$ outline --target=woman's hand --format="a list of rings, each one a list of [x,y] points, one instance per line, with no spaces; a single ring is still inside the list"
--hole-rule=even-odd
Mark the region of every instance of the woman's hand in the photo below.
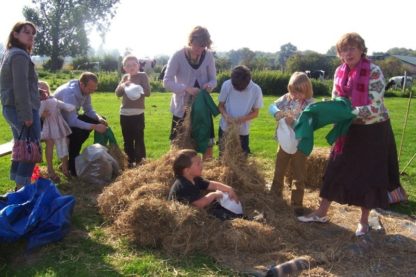
[[[213,88],[213,86],[212,88],[208,82],[207,84],[205,84],[203,85],[203,89],[204,89],[209,92],[212,92]]]
[[[29,121],[24,121],[24,123],[26,127],[30,127],[33,123],[33,120],[27,120]]]
[[[195,87],[189,87],[185,89],[185,93],[186,92],[194,96],[197,95],[200,89]]]

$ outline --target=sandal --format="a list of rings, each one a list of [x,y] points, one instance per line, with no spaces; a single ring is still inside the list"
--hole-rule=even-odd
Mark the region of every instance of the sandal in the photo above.
[[[357,228],[355,232],[355,236],[358,237],[366,235],[370,230],[370,226],[367,224],[363,224],[359,223],[357,226]]]

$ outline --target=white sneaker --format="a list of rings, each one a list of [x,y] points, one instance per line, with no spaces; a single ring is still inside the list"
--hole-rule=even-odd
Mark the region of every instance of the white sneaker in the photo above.
[[[316,215],[311,215],[307,216],[300,216],[296,218],[301,222],[305,223],[314,222],[321,223],[325,223],[329,221],[329,218],[326,216],[320,217]]]

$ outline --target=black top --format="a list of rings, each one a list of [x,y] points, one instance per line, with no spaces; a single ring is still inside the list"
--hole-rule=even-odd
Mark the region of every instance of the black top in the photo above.
[[[185,203],[190,204],[197,200],[201,199],[204,195],[202,191],[207,189],[209,185],[209,181],[199,177],[194,178],[194,184],[184,177],[180,175],[175,181],[170,190],[168,198],[170,200],[176,200]]]

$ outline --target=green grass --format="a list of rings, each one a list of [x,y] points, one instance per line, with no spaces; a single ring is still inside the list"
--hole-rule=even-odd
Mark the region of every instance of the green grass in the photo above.
[[[201,254],[185,258],[169,256],[154,249],[137,249],[122,238],[109,238],[102,225],[104,221],[94,205],[94,198],[99,192],[83,187],[78,187],[73,184],[64,183],[58,187],[63,193],[76,195],[77,202],[72,219],[72,232],[61,242],[53,243],[27,254],[23,241],[11,244],[0,244],[0,276],[189,276],[232,276],[236,273],[218,266],[212,259]],[[168,137],[170,129],[171,114],[169,110],[170,93],[153,93],[146,101],[146,119],[145,140],[149,159],[157,159],[170,148]],[[277,97],[266,96],[259,117],[252,122],[250,136],[250,145],[255,157],[262,160],[266,164],[265,168],[273,168],[277,145],[273,137],[275,129],[275,121],[267,112],[269,104]],[[106,116],[120,144],[122,139],[119,121],[119,109],[120,101],[111,93],[94,93],[93,98],[93,105],[98,112]],[[416,115],[415,111],[416,105],[412,102],[400,158],[400,169],[404,166],[416,152]],[[397,144],[399,150],[401,141],[408,100],[403,98],[387,98],[386,104],[391,116]],[[416,190],[413,184],[416,176],[416,159],[407,169],[401,180],[410,197],[410,204],[393,207],[394,210],[411,215],[416,216]],[[10,156],[0,158],[0,193],[4,193],[12,189],[14,185],[8,178],[10,163]],[[12,136],[3,117],[0,117],[0,144],[9,141]],[[316,131],[315,146],[326,146],[325,137],[330,127]],[[219,118],[214,122],[217,129]],[[214,94],[214,100],[217,101],[218,94]],[[91,137],[85,145],[92,143]],[[55,159],[56,167],[59,162]]]

